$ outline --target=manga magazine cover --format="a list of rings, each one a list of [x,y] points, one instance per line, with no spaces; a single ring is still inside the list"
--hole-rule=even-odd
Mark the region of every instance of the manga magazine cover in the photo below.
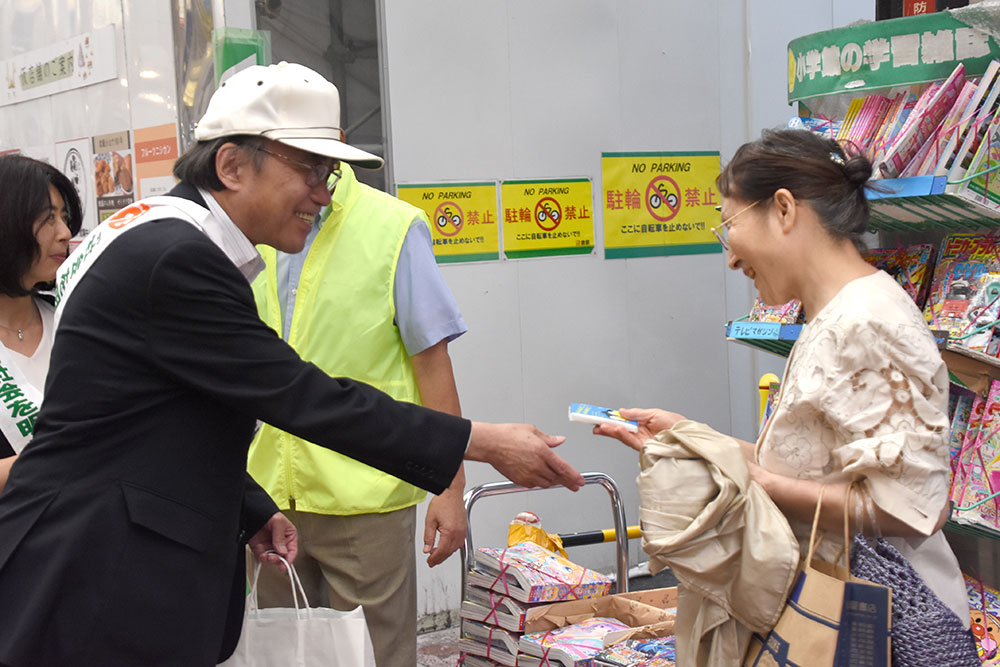
[[[997,320],[1000,312],[1000,248],[997,235],[978,233],[955,233],[945,236],[940,247],[924,315],[932,329],[948,330],[951,340],[970,349],[985,349],[990,340],[991,330],[987,325]],[[981,332],[973,333],[982,328]]]

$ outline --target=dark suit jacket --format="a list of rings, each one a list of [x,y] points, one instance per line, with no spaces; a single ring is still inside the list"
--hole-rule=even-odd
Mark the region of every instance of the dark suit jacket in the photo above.
[[[241,627],[244,596],[243,544],[277,508],[245,472],[247,450],[257,418],[392,474],[437,494],[447,487],[461,462],[471,429],[465,420],[396,401],[364,384],[329,377],[299,356],[258,319],[249,284],[218,247],[189,223],[170,219],[145,224],[115,241],[84,276],[62,312],[35,436],[13,467],[11,478],[0,499],[0,662],[18,667],[57,665],[213,665],[233,652]],[[171,193],[203,203],[194,188],[182,184]]]

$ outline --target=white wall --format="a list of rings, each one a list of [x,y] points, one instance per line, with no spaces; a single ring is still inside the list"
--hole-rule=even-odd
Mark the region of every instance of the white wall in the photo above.
[[[792,112],[785,102],[786,46],[790,38],[873,16],[872,1],[811,0],[797,5],[791,17],[782,2],[715,0],[694,5],[676,0],[504,0],[489,3],[437,0],[418,3],[387,0],[383,11],[392,161],[396,183],[589,176],[594,182],[598,253],[588,256],[441,266],[471,329],[450,347],[465,414],[479,420],[533,422],[546,431],[570,436],[559,452],[578,469],[602,471],[616,479],[626,503],[629,523],[637,523],[636,455],[615,442],[591,436],[587,427],[565,421],[567,403],[581,401],[616,406],[656,406],[674,410],[744,438],[754,438],[757,406],[756,379],[762,371],[781,369],[782,360],[725,343],[722,325],[748,311],[753,295],[744,277],[728,272],[720,254],[604,261],[601,228],[601,152],[721,150],[723,161],[763,127],[783,124]],[[477,546],[503,542],[507,522],[521,508],[536,511],[549,531],[564,532],[612,527],[610,507],[603,489],[589,487],[575,495],[561,489],[485,499],[472,512]],[[457,556],[434,570],[418,565],[421,615],[457,607],[461,572]],[[612,546],[578,548],[570,555],[588,565],[607,570],[614,565]],[[499,479],[488,466],[468,464],[469,486]],[[638,541],[631,542],[632,563],[641,556]]]

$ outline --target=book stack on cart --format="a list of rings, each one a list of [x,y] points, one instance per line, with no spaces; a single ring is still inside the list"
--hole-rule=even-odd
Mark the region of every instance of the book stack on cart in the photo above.
[[[575,667],[601,664],[605,665],[650,667],[674,664],[666,651],[674,645],[671,638],[676,600],[675,588],[611,595],[612,580],[606,576],[575,563],[532,542],[523,542],[506,548],[480,547],[475,554],[475,568],[466,574],[466,592],[461,608],[461,664],[473,667],[493,665]],[[616,645],[624,655],[627,642],[641,642],[648,644],[655,639],[661,645],[659,655],[651,649],[628,662],[608,652],[606,662],[598,663],[595,657]]]

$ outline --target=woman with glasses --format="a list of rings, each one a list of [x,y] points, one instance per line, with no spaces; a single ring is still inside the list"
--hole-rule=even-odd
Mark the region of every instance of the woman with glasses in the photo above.
[[[0,156],[0,255],[0,490],[4,486],[16,456],[31,438],[37,409],[40,405],[53,342],[53,308],[50,297],[44,293],[56,276],[56,271],[67,256],[70,238],[79,230],[81,223],[80,202],[75,188],[68,178],[51,165],[20,155]]]
[[[921,312],[894,279],[865,262],[858,249],[870,218],[865,192],[873,167],[865,157],[844,151],[836,142],[802,130],[765,131],[760,139],[741,146],[716,181],[722,198],[722,224],[715,228],[731,269],[742,271],[754,284],[765,304],[779,305],[796,298],[802,302],[807,322],[789,357],[777,407],[756,443],[742,442],[751,478],[760,484],[786,516],[805,553],[818,494],[825,487],[820,527],[827,531],[818,553],[821,560],[834,561],[841,548],[844,512],[848,510],[856,530],[885,536],[905,556],[932,590],[969,627],[969,608],[959,566],[941,530],[949,514],[948,373]],[[685,418],[660,410],[622,410],[622,416],[640,422],[640,432],[632,435],[620,427],[596,426],[595,433],[616,437],[637,450],[648,439]],[[848,501],[852,482],[861,492],[862,502]]]

